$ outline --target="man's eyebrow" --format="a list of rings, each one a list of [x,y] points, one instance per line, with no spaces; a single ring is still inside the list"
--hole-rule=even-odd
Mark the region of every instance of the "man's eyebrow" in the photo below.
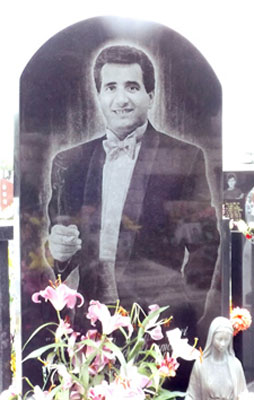
[[[127,81],[126,84],[127,86],[134,85],[138,85],[136,86],[140,87],[140,84],[136,81]]]
[[[135,85],[140,86],[140,84],[136,81],[126,81],[125,84],[126,86]],[[117,82],[115,81],[110,81],[112,82],[108,82],[104,83],[104,85],[105,87],[113,85],[117,85]]]
[[[114,85],[118,84],[114,81],[110,82],[108,82],[104,83],[104,85],[105,87],[113,85]]]

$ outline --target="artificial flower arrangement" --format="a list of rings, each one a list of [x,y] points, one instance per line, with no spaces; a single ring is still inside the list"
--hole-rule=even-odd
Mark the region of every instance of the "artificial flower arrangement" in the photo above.
[[[231,308],[230,313],[230,320],[232,324],[233,328],[233,332],[234,336],[238,334],[240,331],[244,331],[248,329],[250,326],[252,322],[252,318],[250,313],[247,309],[238,307],[234,307],[236,308]]]
[[[254,221],[249,222],[248,224],[243,220],[242,219],[236,220],[231,219],[229,222],[229,225],[230,229],[233,229],[237,228],[239,232],[241,232],[245,237],[248,240],[253,244],[254,244]]]
[[[51,302],[57,314],[58,323],[47,323],[39,327],[32,335],[27,343],[41,331],[50,327],[53,337],[53,342],[35,350],[26,357],[23,361],[33,358],[38,359],[43,363],[44,377],[45,383],[43,387],[35,386],[26,378],[31,388],[23,397],[11,387],[0,395],[0,400],[19,400],[23,399],[44,400],[133,400],[164,400],[184,397],[185,393],[177,392],[172,392],[162,387],[165,380],[175,376],[179,364],[178,359],[194,360],[202,355],[195,347],[188,344],[188,338],[182,338],[182,332],[177,328],[168,330],[166,334],[171,351],[163,354],[157,342],[163,338],[162,326],[168,326],[171,319],[160,319],[160,314],[168,308],[151,305],[147,315],[138,304],[134,303],[129,313],[118,304],[112,308],[94,300],[90,301],[87,314],[83,317],[90,320],[91,328],[84,334],[74,331],[69,321],[61,319],[61,311],[66,307],[72,309],[83,306],[84,301],[83,296],[59,280],[47,288],[32,295],[32,300],[37,303],[41,303],[41,299]],[[114,338],[115,332],[123,338],[120,346]]]

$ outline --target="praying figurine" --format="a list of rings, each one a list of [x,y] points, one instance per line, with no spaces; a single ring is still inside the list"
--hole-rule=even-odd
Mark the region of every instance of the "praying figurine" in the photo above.
[[[207,339],[202,358],[196,360],[192,370],[185,400],[208,400],[212,399],[221,400],[238,400],[240,395],[248,392],[243,368],[241,363],[236,357],[233,348],[233,328],[230,320],[224,317],[216,317],[212,322],[210,326]]]

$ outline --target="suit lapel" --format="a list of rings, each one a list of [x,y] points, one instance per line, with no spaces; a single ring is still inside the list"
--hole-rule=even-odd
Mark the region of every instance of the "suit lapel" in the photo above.
[[[101,142],[106,138],[104,137],[98,140],[91,154],[84,155],[84,157],[90,157],[90,160],[88,170],[84,184],[84,189],[82,210],[81,215],[82,226],[81,233],[82,231],[83,247],[85,252],[89,257],[89,253],[93,258],[97,258],[99,253],[99,243],[101,223],[101,213],[102,191],[102,182],[103,168],[105,160],[105,153]]]
[[[127,261],[130,257],[135,237],[140,229],[139,220],[142,212],[144,199],[147,187],[152,170],[153,165],[157,152],[159,144],[159,134],[153,129],[151,125],[148,125],[147,131],[145,133],[142,142],[138,158],[133,173],[131,181],[123,211],[120,231],[119,236],[117,255],[117,260],[123,260]]]
[[[89,165],[85,183],[84,188],[83,204],[86,205],[91,206],[91,205],[97,208],[101,207],[102,180],[102,176],[105,159],[105,153],[102,144],[104,138],[100,138],[97,142],[92,154],[87,155],[91,158]]]

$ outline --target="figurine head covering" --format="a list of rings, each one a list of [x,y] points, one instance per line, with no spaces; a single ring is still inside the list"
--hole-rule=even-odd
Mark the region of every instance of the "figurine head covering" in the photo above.
[[[233,328],[231,323],[229,319],[224,317],[219,316],[214,319],[211,324],[209,328],[207,339],[203,354],[204,358],[210,356],[213,345],[213,338],[215,333],[223,331],[223,332],[228,331],[232,336],[232,340],[231,340],[227,350],[227,354],[232,356],[236,355],[234,354],[233,345]]]

